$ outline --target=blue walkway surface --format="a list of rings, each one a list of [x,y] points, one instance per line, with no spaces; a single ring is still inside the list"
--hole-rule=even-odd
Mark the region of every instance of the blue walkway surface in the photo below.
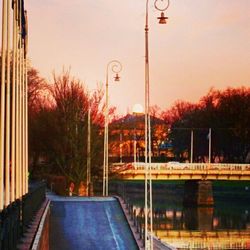
[[[52,200],[51,204],[50,225],[50,249],[55,250],[78,250],[82,249],[91,250],[114,250],[112,249],[131,250],[138,249],[128,224],[118,201],[114,198],[79,198],[81,199],[73,198],[66,198],[64,199]]]

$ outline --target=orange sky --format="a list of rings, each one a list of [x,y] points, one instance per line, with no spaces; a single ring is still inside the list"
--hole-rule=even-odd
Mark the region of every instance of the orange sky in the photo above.
[[[136,103],[144,104],[144,38],[145,0],[26,0],[26,7],[29,17],[29,55],[33,66],[37,68],[45,78],[52,78],[51,73],[53,69],[60,74],[63,66],[70,67],[73,75],[81,79],[91,89],[95,89],[97,82],[105,82],[106,66],[109,61],[115,59],[120,60],[124,66],[121,75],[121,81],[117,84],[110,79],[110,104],[117,106],[120,113],[124,113]],[[177,100],[197,101],[200,97],[206,94],[211,87],[222,89],[228,86],[250,86],[250,0],[172,0],[167,13],[169,20],[168,25],[159,25],[156,18],[158,13],[153,6],[154,0],[149,1],[149,13],[150,17],[149,32],[151,95],[151,104],[155,104],[164,109],[170,106]]]

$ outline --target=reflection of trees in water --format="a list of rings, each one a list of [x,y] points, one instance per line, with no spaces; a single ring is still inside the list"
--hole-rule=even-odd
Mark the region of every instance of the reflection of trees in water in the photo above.
[[[213,208],[200,207],[198,208],[184,208],[184,211],[173,209],[163,210],[158,208],[153,210],[154,230],[172,230],[170,229],[177,230],[198,230],[211,231],[213,226]],[[140,219],[144,218],[144,209],[141,207],[133,206],[133,210]]]
[[[154,207],[159,208],[165,208],[167,204],[170,208],[178,208],[182,207],[182,203],[183,189],[184,191],[183,185],[175,184],[170,184],[166,183],[162,184],[158,184],[153,182],[153,201]],[[126,194],[134,205],[140,206],[144,206],[144,183],[140,182],[142,183],[131,183],[126,185]]]
[[[154,208],[153,212],[154,230],[196,230],[200,231],[227,230],[244,230],[250,228],[250,215],[247,213],[239,216],[233,217],[226,217],[222,215],[216,214],[215,216],[214,207],[184,207],[183,210],[177,209],[170,209],[172,208],[164,209]],[[142,206],[133,205],[133,212],[142,222],[144,217],[144,210]]]
[[[220,229],[250,229],[250,211],[247,209],[242,208],[240,209],[235,209],[233,205],[228,204],[228,206],[226,210],[222,210],[216,211],[214,217],[217,218],[218,218],[218,226],[216,226]],[[228,213],[230,213],[230,216],[228,216]]]
[[[155,235],[163,241],[181,249],[250,249],[250,207],[249,203],[232,201],[230,199],[224,200],[219,199],[214,207],[183,207],[182,203],[183,195],[183,187],[173,184],[163,184],[154,189],[153,216],[154,226],[153,228]],[[124,194],[130,205],[134,218],[136,217],[140,229],[144,228],[144,185],[129,185],[129,189],[124,187]],[[219,195],[222,190],[216,190]],[[243,191],[239,190],[238,195]],[[230,197],[226,195],[226,198]]]
[[[250,207],[249,203],[238,201],[240,202],[233,201],[232,203],[230,199],[225,200],[217,199],[214,207],[186,207],[182,205],[183,197],[183,186],[180,184],[170,184],[162,184],[154,185],[153,202],[154,229],[179,230],[198,230],[202,231],[225,230],[242,230],[250,228]],[[137,183],[135,184],[127,184],[124,188],[124,193],[127,198],[126,198],[136,211],[137,215],[139,210],[141,210],[139,217],[143,217],[144,197],[144,183]],[[237,197],[241,194],[242,190],[239,188]],[[215,191],[219,193],[220,189]],[[229,192],[232,188],[226,191]],[[229,198],[232,196],[225,196]]]

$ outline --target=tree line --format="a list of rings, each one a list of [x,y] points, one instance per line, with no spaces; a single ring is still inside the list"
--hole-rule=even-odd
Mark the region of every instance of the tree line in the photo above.
[[[224,90],[219,90],[211,89],[208,94],[201,98],[199,102],[195,104],[187,102],[181,101],[176,102],[170,109],[161,114],[162,118],[169,124],[170,132],[169,138],[173,145],[176,157],[181,159],[183,152],[188,151],[190,154],[190,142],[191,138],[190,134],[193,129],[194,161],[204,161],[204,157],[208,155],[208,150],[209,128],[211,128],[212,156],[212,162],[219,158],[219,161],[228,162],[237,162],[241,163],[250,161],[250,88],[244,87],[240,87],[238,88],[228,88]]]
[[[103,150],[99,150],[103,147],[103,130],[104,118],[103,113],[104,105],[102,101],[103,97],[103,91],[99,88],[95,91],[90,93],[85,85],[79,80],[71,76],[69,71],[64,71],[59,75],[53,74],[53,79],[51,83],[42,78],[36,69],[32,68],[28,71],[29,92],[28,90],[29,119],[29,147],[30,169],[31,176],[35,174],[52,174],[65,176],[68,183],[72,182],[79,186],[80,182],[86,180],[87,150],[87,139],[88,109],[90,109],[91,119],[91,152],[92,172],[93,178],[98,178],[102,173],[102,168]]]
[[[104,103],[104,92],[102,88],[98,88],[91,95],[84,83],[70,75],[70,71],[65,70],[59,75],[53,74],[53,80],[49,82],[42,78],[37,70],[30,67],[28,74],[29,135],[29,147],[30,169],[31,174],[41,170],[47,173],[66,176],[67,182],[73,182],[77,185],[86,180],[87,150],[87,117],[88,109],[91,109],[91,168],[92,178],[102,180],[103,151]],[[168,129],[165,140],[172,144],[176,160],[182,161],[188,159],[190,152],[190,132],[194,131],[194,161],[203,161],[208,154],[208,128],[212,129],[212,162],[217,157],[224,162],[242,162],[249,161],[250,141],[250,88],[243,87],[239,88],[228,88],[222,91],[211,89],[208,94],[201,98],[198,103],[191,103],[183,101],[178,101],[169,109],[162,111],[156,106],[151,107],[151,115],[159,118],[165,122]],[[115,112],[115,108],[110,108],[110,115],[115,118],[119,117]],[[41,167],[44,160],[46,164]]]

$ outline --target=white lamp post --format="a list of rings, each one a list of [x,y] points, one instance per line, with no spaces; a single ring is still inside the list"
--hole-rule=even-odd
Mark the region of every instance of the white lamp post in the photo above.
[[[91,106],[89,103],[88,112],[88,117],[87,138],[87,179],[86,177],[87,181],[86,186],[87,191],[87,195],[90,196],[91,194]]]
[[[145,174],[145,249],[153,249],[153,229],[152,206],[152,188],[151,167],[151,129],[149,109],[150,103],[149,75],[149,57],[148,34],[149,29],[148,24],[148,8],[149,0],[146,0],[146,9],[145,32],[145,167],[146,165]],[[169,0],[155,0],[154,5],[157,10],[161,11],[161,15],[158,19],[160,24],[166,24],[167,17],[165,17],[164,12],[169,6]],[[150,225],[149,229],[150,235],[148,235],[148,209],[150,213],[149,217],[150,219]],[[159,7],[159,2],[166,2],[163,8]]]
[[[120,79],[119,75],[118,74],[122,69],[122,65],[119,61],[115,60],[111,60],[107,65],[106,72],[106,97],[105,102],[106,100],[105,107],[105,119],[104,138],[104,154],[103,173],[103,196],[108,196],[108,163],[109,165],[108,158],[108,134],[109,114],[109,110],[108,101],[109,97],[108,92],[109,70],[111,69],[113,73],[117,73],[116,74],[114,78],[114,81],[119,81]]]

